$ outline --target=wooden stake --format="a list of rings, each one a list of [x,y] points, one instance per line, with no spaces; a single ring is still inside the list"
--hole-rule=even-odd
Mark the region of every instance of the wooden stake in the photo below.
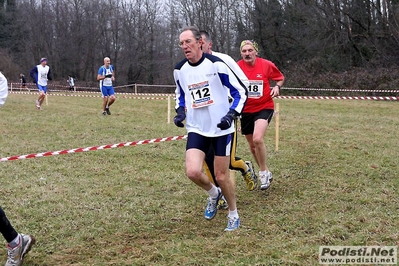
[[[278,151],[279,147],[279,103],[276,103],[275,117],[276,119],[275,118],[276,123],[275,125],[276,131],[275,150]]]
[[[168,98],[168,102],[167,117],[167,123],[170,124],[171,122],[170,115],[171,117],[171,110],[170,112],[171,108],[171,100],[169,95]]]

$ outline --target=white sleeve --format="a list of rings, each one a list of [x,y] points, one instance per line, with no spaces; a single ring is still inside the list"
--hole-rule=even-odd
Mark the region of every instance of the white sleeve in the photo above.
[[[8,95],[8,85],[6,77],[0,72],[0,107],[2,107],[4,105]]]

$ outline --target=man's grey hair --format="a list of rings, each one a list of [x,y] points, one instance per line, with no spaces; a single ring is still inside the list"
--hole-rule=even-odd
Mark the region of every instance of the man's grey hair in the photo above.
[[[184,27],[181,32],[187,31],[190,30],[193,34],[196,40],[198,40],[202,38],[201,33],[198,27],[194,26],[186,26],[188,27]]]
[[[205,36],[205,38],[208,42],[212,42],[212,39],[210,35],[207,31],[203,30],[201,30],[200,33],[202,36]]]

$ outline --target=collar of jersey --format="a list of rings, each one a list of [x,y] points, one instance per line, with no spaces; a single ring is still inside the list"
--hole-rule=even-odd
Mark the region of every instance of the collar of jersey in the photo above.
[[[205,57],[205,53],[202,53],[202,57],[201,58],[198,62],[194,63],[191,63],[191,62],[187,60],[190,66],[198,66],[199,65],[204,61]]]

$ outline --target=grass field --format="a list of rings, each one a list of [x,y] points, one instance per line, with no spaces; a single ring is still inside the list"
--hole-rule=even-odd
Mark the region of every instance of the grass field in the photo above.
[[[236,174],[237,204],[242,224],[238,231],[224,233],[227,211],[220,211],[212,221],[206,221],[203,216],[207,195],[186,178],[184,171],[185,140],[174,141],[21,160],[1,162],[0,202],[17,231],[34,235],[38,241],[26,258],[24,265],[39,266],[68,265],[318,265],[318,249],[322,245],[399,245],[399,137],[399,102],[332,100],[277,100],[280,104],[280,137],[279,150],[275,151],[275,126],[273,122],[265,138],[268,149],[268,165],[275,178],[269,191],[248,191],[240,175]],[[143,100],[119,98],[111,109],[112,116],[101,117],[101,98],[49,96],[43,111],[36,111],[34,103],[37,95],[10,94],[4,107],[0,109],[0,157],[95,146],[187,134],[185,130],[167,123],[167,100]],[[244,137],[239,136],[238,155],[247,160],[252,159]],[[6,248],[0,257],[0,264],[6,260]]]

